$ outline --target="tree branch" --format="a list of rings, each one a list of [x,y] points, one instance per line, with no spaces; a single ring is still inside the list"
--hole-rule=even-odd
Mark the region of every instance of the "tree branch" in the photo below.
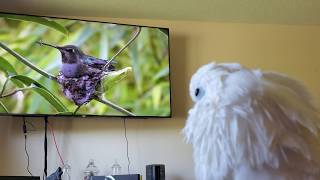
[[[5,105],[0,101],[0,105],[4,110],[6,113],[10,113],[9,112]]]
[[[11,96],[21,91],[28,90],[28,89],[32,89],[34,87],[25,87],[27,88],[22,88],[14,90],[14,91],[7,94],[3,95],[0,96],[0,99],[3,98]]]
[[[95,97],[95,100],[100,102],[118,111],[123,113],[124,114],[131,116],[136,116],[136,115],[129,111],[113,103],[108,100],[99,98],[98,96],[96,99]]]
[[[73,115],[74,115],[78,112],[82,105],[81,105],[77,106],[77,107],[73,113]]]
[[[19,54],[12,50],[4,44],[5,43],[0,42],[0,47],[7,51],[9,53],[13,56],[17,58],[18,60],[26,65],[30,68],[34,70],[40,74],[51,80],[53,80],[57,81],[57,78],[54,76],[42,70],[37,67],[27,59],[23,57]]]
[[[116,54],[109,60],[108,61],[102,69],[102,71],[105,71],[110,63],[125,49],[137,38],[141,31],[141,27],[139,26],[137,26],[136,29],[131,38]]]
[[[3,85],[3,87],[0,94],[0,98],[2,96],[9,81],[10,77],[6,78],[6,80]]]

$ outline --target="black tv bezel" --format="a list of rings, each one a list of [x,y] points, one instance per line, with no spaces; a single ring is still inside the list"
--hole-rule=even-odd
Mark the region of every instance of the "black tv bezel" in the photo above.
[[[90,117],[96,117],[101,118],[105,117],[110,118],[125,118],[136,119],[157,118],[172,118],[172,87],[171,74],[170,45],[170,29],[167,27],[160,27],[134,24],[118,23],[109,22],[105,21],[89,20],[85,19],[69,18],[64,17],[48,16],[42,15],[26,14],[18,13],[4,12],[0,11],[0,14],[5,14],[18,15],[27,16],[40,17],[58,19],[74,20],[81,21],[91,22],[112,24],[130,26],[135,26],[151,28],[165,29],[168,33],[168,51],[169,71],[169,82],[170,102],[170,114],[166,116],[140,116],[114,115],[98,115],[82,114],[70,115],[50,114],[28,114],[8,113],[0,113],[0,116],[6,116],[25,117],[83,117],[81,118]]]

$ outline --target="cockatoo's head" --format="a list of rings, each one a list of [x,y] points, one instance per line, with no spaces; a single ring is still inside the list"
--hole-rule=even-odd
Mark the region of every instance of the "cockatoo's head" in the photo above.
[[[260,71],[252,71],[247,69],[236,63],[220,64],[213,63],[209,63],[209,64],[202,66],[193,76],[191,80],[189,89],[191,98],[196,103],[201,102],[208,101],[221,104],[222,100],[226,103],[234,100],[235,96],[240,95],[245,95],[242,93],[247,93],[248,86],[253,86],[255,81],[249,81],[253,78],[260,77]]]
[[[212,92],[213,88],[217,89],[222,87],[221,81],[226,77],[229,72],[240,70],[238,69],[242,67],[238,64],[236,64],[228,65],[228,70],[225,65],[222,64],[218,65],[215,63],[211,63],[201,67],[194,75],[191,80],[190,85],[190,95],[193,101],[197,102],[204,98],[212,96]]]

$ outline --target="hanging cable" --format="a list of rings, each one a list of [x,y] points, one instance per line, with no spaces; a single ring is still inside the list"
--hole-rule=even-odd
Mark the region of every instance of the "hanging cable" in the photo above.
[[[47,174],[47,137],[48,121],[48,116],[44,116],[45,124],[44,144],[44,174],[46,180]]]
[[[65,166],[64,161],[59,150],[59,148],[56,140],[54,131],[52,126],[49,122],[49,126],[48,126],[50,130],[52,137],[53,138],[56,149],[57,152],[60,159],[61,164],[64,166],[64,164]]]
[[[26,169],[31,177],[32,175],[33,177],[33,175],[30,170],[29,168],[30,164],[30,158],[27,148],[27,131],[28,133],[27,129],[25,117],[23,115],[23,126],[22,130],[23,128],[24,140],[24,148],[27,159],[27,165]]]
[[[127,168],[128,174],[130,174],[130,165],[131,163],[129,155],[129,144],[127,136],[127,128],[126,123],[126,119],[125,117],[123,121],[124,131],[124,135],[126,143],[126,154],[128,163]]]

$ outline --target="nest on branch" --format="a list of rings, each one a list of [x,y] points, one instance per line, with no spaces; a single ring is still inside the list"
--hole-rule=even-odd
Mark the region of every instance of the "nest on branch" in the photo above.
[[[105,73],[103,72],[99,72],[88,75],[86,75],[76,78],[71,78],[65,77],[61,72],[57,77],[57,81],[63,88],[63,92],[66,97],[70,100],[71,100],[78,106],[80,106],[89,102],[93,99],[100,96],[101,94],[101,80]]]

